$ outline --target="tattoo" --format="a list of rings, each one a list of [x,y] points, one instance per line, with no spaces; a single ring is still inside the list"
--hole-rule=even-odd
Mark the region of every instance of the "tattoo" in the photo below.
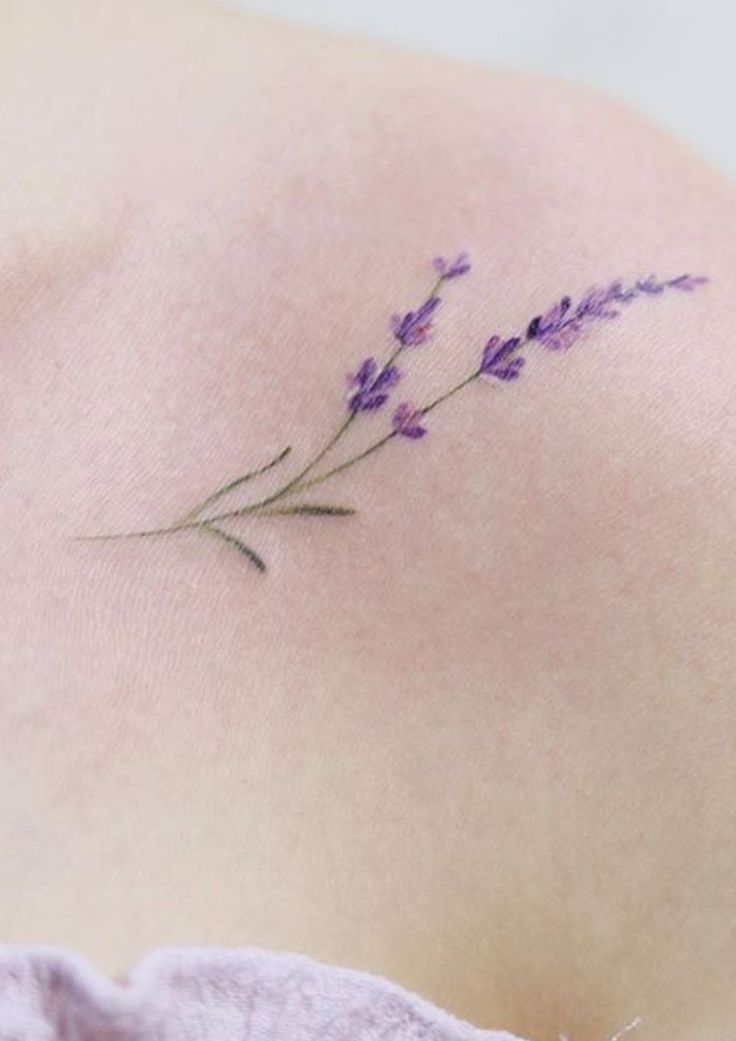
[[[394,345],[383,363],[369,356],[347,378],[346,415],[328,441],[310,461],[267,496],[223,512],[212,511],[224,496],[282,465],[292,453],[288,446],[267,463],[216,489],[183,517],[166,527],[125,533],[82,536],[83,541],[93,541],[156,537],[191,531],[210,534],[241,553],[258,571],[265,572],[267,566],[259,554],[222,524],[236,519],[281,516],[322,517],[345,517],[355,513],[353,507],[301,500],[304,492],[327,482],[372,455],[394,439],[420,440],[428,434],[426,420],[431,412],[480,379],[500,386],[512,384],[520,378],[530,349],[565,351],[577,343],[599,322],[614,319],[635,300],[673,290],[690,293],[710,280],[706,277],[683,274],[661,282],[653,275],[626,286],[620,278],[605,286],[590,288],[576,304],[567,294],[529,322],[524,331],[509,337],[494,335],[488,339],[468,376],[429,402],[418,405],[405,400],[397,404],[382,434],[363,450],[325,468],[319,466],[364,414],[382,411],[405,376],[397,361],[427,344],[433,336],[435,320],[442,302],[439,292],[472,269],[466,252],[451,260],[438,256],[433,262],[434,282],[417,310],[391,316],[389,325]]]

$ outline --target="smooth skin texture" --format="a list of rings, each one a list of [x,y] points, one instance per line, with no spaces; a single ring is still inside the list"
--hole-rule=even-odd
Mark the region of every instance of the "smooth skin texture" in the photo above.
[[[386,976],[470,1021],[537,1039],[602,1039],[641,1014],[640,1041],[730,1037],[736,1022],[736,718],[736,519],[734,309],[736,211],[734,189],[681,146],[620,106],[580,90],[296,29],[193,3],[8,2],[0,36],[0,575],[0,937],[74,948],[114,975],[159,944],[243,945],[293,951]],[[271,564],[263,577],[226,546],[195,534],[141,542],[79,544],[72,535],[168,524],[222,483],[291,445],[296,465],[318,449],[343,416],[344,372],[388,347],[387,316],[422,300],[433,254],[469,249],[475,271],[448,291],[434,344],[410,362],[417,401],[468,369],[491,332],[512,333],[557,297],[617,277],[708,273],[713,283],[699,293],[644,301],[565,355],[533,354],[518,386],[479,385],[433,417],[424,441],[396,443],[334,483],[330,498],[360,510],[356,518],[254,521],[241,528]]]

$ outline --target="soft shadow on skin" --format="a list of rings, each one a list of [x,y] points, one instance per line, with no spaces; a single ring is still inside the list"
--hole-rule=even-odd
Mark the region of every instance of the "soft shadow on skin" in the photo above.
[[[91,6],[58,47],[59,12],[34,62],[35,104],[0,91],[0,107],[26,124],[4,140],[4,176],[22,187],[31,135],[50,179],[80,181],[58,218],[42,207],[42,190],[13,206],[26,240],[9,272],[0,369],[3,387],[0,689],[5,720],[0,798],[11,854],[0,859],[3,935],[79,948],[116,971],[162,941],[291,948],[386,975],[465,1017],[535,1038],[608,1038],[637,1014],[670,1041],[693,1037],[731,1009],[728,909],[732,905],[734,540],[732,375],[733,191],[676,145],[615,105],[563,86],[489,74],[466,66],[186,8]],[[233,519],[233,529],[269,568],[265,574],[225,539],[187,530],[167,537],[78,544],[70,536],[165,527],[250,470],[292,452],[263,477],[263,498],[310,463],[346,419],[346,394],[374,403],[382,362],[400,340],[423,336],[431,317],[434,337],[401,355],[407,370],[382,408],[363,410],[349,432],[391,441],[322,487],[357,514]],[[654,293],[567,350],[539,347],[515,379],[508,341],[570,295],[562,322],[593,281],[647,280],[652,270],[663,280],[690,271],[713,277],[695,293]],[[427,303],[432,256],[468,248],[474,269],[443,294],[442,309],[406,322]],[[485,360],[491,371],[427,417],[401,404],[431,402]],[[47,160],[68,146],[62,173]]]

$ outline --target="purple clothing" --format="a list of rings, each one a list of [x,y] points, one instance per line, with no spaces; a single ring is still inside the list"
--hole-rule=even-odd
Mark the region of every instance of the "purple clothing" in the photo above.
[[[56,949],[0,946],[0,1041],[522,1041],[509,1033],[477,1029],[383,978],[357,971],[325,965],[304,956],[253,949],[162,948],[146,954],[120,981],[111,981],[82,958]]]

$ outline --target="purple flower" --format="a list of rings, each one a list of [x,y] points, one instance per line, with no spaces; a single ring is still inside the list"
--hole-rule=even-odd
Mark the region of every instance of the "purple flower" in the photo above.
[[[655,275],[650,275],[649,278],[637,280],[636,284],[636,288],[639,292],[652,295],[662,293],[665,288],[665,284],[657,281]]]
[[[584,293],[577,305],[573,306],[570,296],[565,296],[546,313],[533,319],[527,329],[527,338],[535,340],[542,346],[551,350],[566,350],[575,343],[585,331],[588,323],[593,320],[615,319],[621,313],[612,306],[613,302],[624,304],[628,303],[636,297],[638,290],[634,288],[626,290],[621,280],[618,279],[606,287],[593,286]]]
[[[467,273],[471,268],[467,252],[462,252],[456,257],[454,261],[450,261],[440,256],[434,258],[433,262],[433,266],[443,280],[450,280],[461,276]]]
[[[392,420],[394,432],[411,439],[418,439],[425,436],[427,429],[420,424],[423,417],[423,411],[408,402],[403,402],[397,407]]]
[[[610,299],[614,300],[618,303],[628,303],[637,296],[637,292],[635,288],[625,289],[621,279],[617,279],[609,286],[608,293]]]
[[[348,376],[347,380],[349,389],[348,406],[349,411],[356,413],[363,411],[374,411],[382,407],[389,397],[389,391],[400,381],[400,372],[396,366],[391,365],[380,370],[374,358],[370,357],[364,360],[357,372]]]
[[[591,321],[614,319],[620,315],[619,305],[627,305],[641,295],[659,295],[668,287],[690,292],[700,285],[708,282],[708,278],[686,274],[662,283],[653,275],[637,280],[633,286],[626,288],[620,278],[604,287],[593,286],[585,292],[578,303],[573,308],[570,297],[565,296],[547,312],[532,319],[527,328],[526,339],[535,341],[546,348],[553,350],[567,349],[580,338]]]
[[[694,291],[699,286],[708,283],[709,279],[704,276],[692,276],[688,274],[684,274],[668,281],[667,285],[683,291],[690,292]]]
[[[491,377],[506,381],[514,380],[518,377],[525,362],[524,357],[509,358],[522,342],[520,337],[513,337],[503,342],[499,336],[494,335],[487,343],[484,349],[479,370],[480,375]]]
[[[569,296],[565,296],[559,302],[555,304],[543,315],[535,317],[529,324],[526,335],[528,339],[542,338],[559,330],[571,305],[571,300]]]
[[[631,294],[625,295],[620,279],[607,288],[593,287],[586,292],[576,307],[572,309],[572,302],[570,296],[565,296],[545,313],[532,319],[527,328],[526,335],[527,340],[535,340],[548,349],[559,350],[568,348],[578,339],[584,330],[585,322],[590,319],[615,318],[620,312],[611,309],[609,305],[612,299],[629,299]]]
[[[620,279],[606,287],[592,287],[584,293],[575,310],[575,317],[584,319],[589,318],[613,318],[618,316],[619,312],[610,308],[611,302],[615,300],[632,299],[636,292],[634,289],[625,295]]]
[[[403,316],[395,314],[391,317],[390,326],[394,336],[404,347],[412,347],[421,345],[428,340],[432,329],[432,320],[434,313],[441,302],[439,297],[433,296],[424,302],[416,312],[409,312]]]
[[[555,331],[546,334],[539,339],[540,344],[547,349],[552,350],[565,350],[572,346],[581,336],[585,330],[585,325],[584,320],[578,318],[569,321]]]

